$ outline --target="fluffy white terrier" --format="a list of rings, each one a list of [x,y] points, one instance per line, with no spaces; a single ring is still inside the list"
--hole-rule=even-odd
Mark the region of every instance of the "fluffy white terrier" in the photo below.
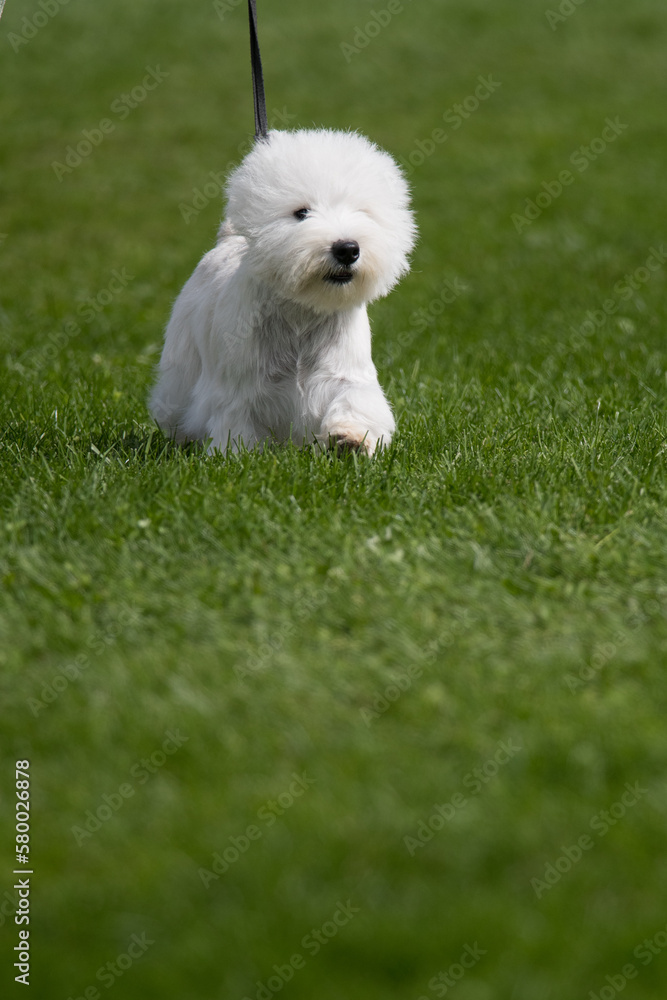
[[[257,446],[269,441],[314,442],[372,452],[390,442],[395,424],[371,358],[371,333],[365,304],[388,293],[407,268],[416,233],[406,181],[393,159],[360,134],[326,130],[272,131],[256,144],[227,181],[227,215],[220,228],[216,247],[205,255],[175,302],[149,407],[160,428],[177,441],[210,440],[209,450]]]

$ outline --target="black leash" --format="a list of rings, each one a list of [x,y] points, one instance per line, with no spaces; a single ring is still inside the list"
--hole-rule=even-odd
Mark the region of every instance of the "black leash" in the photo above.
[[[255,140],[266,139],[268,130],[262,66],[259,45],[257,27],[256,0],[248,0],[250,35],[250,44],[255,122]]]

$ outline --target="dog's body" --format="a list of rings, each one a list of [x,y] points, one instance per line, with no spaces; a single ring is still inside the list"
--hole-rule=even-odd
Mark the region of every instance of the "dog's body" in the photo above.
[[[408,267],[407,258],[415,239],[407,185],[391,157],[357,134],[323,131],[272,132],[254,147],[227,183],[228,211],[215,248],[206,254],[176,301],[166,333],[158,380],[151,398],[151,410],[159,425],[177,441],[210,440],[210,449],[256,445],[271,441],[338,443],[370,452],[390,442],[395,424],[371,359],[371,336],[365,303],[387,293]]]

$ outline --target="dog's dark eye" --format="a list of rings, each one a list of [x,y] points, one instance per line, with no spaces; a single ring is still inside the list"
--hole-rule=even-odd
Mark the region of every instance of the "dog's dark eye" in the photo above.
[[[293,216],[300,221],[304,220],[309,214],[309,209],[304,207],[297,210],[293,212]]]

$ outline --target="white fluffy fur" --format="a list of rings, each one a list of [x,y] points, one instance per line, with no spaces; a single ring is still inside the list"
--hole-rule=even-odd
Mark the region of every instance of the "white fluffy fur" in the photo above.
[[[395,425],[371,358],[371,336],[365,304],[388,293],[407,268],[415,234],[407,184],[393,159],[360,134],[320,130],[300,130],[292,132],[271,131],[267,140],[257,142],[227,182],[227,215],[219,230],[217,246],[205,255],[175,302],[149,407],[162,429],[177,441],[210,440],[210,450],[275,441],[338,443],[370,452],[390,442]],[[358,243],[359,259],[345,266],[333,256],[332,246],[345,240]],[[293,213],[306,207],[309,213],[301,220]],[[334,283],[336,275],[348,283]]]

